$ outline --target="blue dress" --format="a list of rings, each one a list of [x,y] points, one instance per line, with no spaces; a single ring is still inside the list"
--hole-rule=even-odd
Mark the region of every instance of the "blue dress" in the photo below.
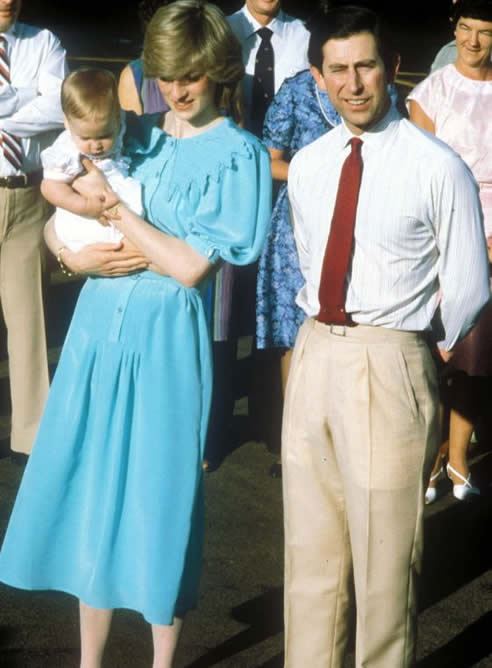
[[[35,445],[23,477],[0,556],[0,580],[22,589],[54,589],[70,593],[95,608],[128,608],[141,612],[150,623],[167,624],[195,605],[200,570],[202,533],[202,461],[212,385],[209,329],[199,288],[186,288],[173,279],[147,271],[122,278],[89,278],[81,292],[57,369]],[[142,182],[147,219],[160,230],[181,238],[213,262],[223,259],[236,264],[250,264],[260,255],[271,213],[271,182],[269,154],[257,139],[227,119],[202,134],[181,140],[172,138],[155,126],[157,116],[135,117],[129,123],[128,151],[133,160],[132,175]]]
[[[270,231],[260,259],[257,281],[257,298],[256,311],[258,348],[282,347],[293,348],[298,329],[307,315],[296,305],[295,299],[304,282],[300,269],[288,208],[287,184],[283,183],[280,188],[272,215]],[[305,70],[285,80],[272,102],[265,117],[263,139],[267,147],[285,151],[285,160],[290,161],[297,151],[311,143],[339,123],[340,119],[325,92],[318,89],[310,72]]]

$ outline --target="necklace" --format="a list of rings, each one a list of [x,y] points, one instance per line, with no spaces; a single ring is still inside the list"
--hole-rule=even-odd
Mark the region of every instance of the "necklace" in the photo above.
[[[316,96],[320,110],[327,123],[333,127],[334,127],[334,123],[329,119],[323,106],[320,96],[319,89],[317,85],[315,85]]]

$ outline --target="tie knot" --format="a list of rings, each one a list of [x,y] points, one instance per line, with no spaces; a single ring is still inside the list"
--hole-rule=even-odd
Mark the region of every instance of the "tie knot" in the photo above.
[[[363,141],[362,140],[356,137],[352,137],[352,139],[348,142],[350,143],[352,152],[354,152],[358,150],[360,151],[361,145],[362,147]]]
[[[262,41],[270,42],[273,31],[266,27],[264,27],[257,30],[257,33],[260,37]]]

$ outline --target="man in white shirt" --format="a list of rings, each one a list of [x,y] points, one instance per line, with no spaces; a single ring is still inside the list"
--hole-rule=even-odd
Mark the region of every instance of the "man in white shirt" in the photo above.
[[[42,292],[42,232],[50,210],[40,193],[41,171],[40,152],[55,139],[57,129],[64,127],[60,103],[60,87],[66,72],[66,55],[58,40],[51,32],[17,22],[22,0],[0,0],[0,293],[1,302],[8,333],[9,370],[12,405],[11,448],[17,462],[30,452],[48,390],[48,370]]]
[[[252,106],[253,82],[255,71],[255,64],[261,39],[257,31],[266,27],[272,32],[271,41],[274,62],[273,69],[274,89],[272,93],[276,93],[285,79],[308,67],[307,52],[309,33],[301,21],[290,16],[281,10],[281,0],[246,0],[245,4],[239,11],[228,17],[229,24],[242,46],[243,52],[243,61],[245,65],[245,76],[243,82],[243,89],[245,101],[246,128],[254,130],[261,137],[262,123],[263,119],[255,119],[255,110]]]
[[[416,586],[421,563],[424,491],[438,445],[437,382],[435,366],[426,342],[438,309],[439,331],[434,331],[442,358],[448,359],[455,344],[470,330],[489,298],[488,265],[477,186],[468,168],[452,150],[402,117],[390,104],[387,88],[396,71],[398,59],[388,48],[376,15],[367,9],[343,7],[330,11],[310,36],[309,56],[316,82],[328,93],[344,123],[296,154],[289,169],[289,192],[294,230],[305,284],[297,301],[309,316],[297,338],[287,390],[283,428],[283,469],[286,553],[285,611],[286,639],[285,668],[342,668],[351,617],[353,576],[357,614],[356,665],[368,668],[408,667],[415,664]],[[354,226],[340,280],[338,269],[345,233]],[[349,206],[355,192],[355,208]]]

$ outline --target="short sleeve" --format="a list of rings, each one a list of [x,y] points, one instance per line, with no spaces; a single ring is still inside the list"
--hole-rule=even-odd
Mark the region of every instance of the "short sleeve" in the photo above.
[[[73,151],[68,138],[68,134],[66,131],[57,138],[53,144],[41,152],[41,161],[43,169],[43,178],[50,179],[70,183],[74,180],[76,176],[82,172],[79,155],[77,151]]]
[[[263,141],[267,147],[279,150],[287,150],[291,145],[296,123],[295,109],[294,101],[292,79],[287,79],[283,83],[271,103],[266,114],[263,129]]]
[[[247,154],[243,151],[237,154],[230,167],[224,168],[217,180],[210,180],[205,192],[201,196],[194,215],[188,226],[188,233],[183,239],[213,263],[221,259],[236,265],[246,265],[255,261],[260,255],[268,229],[271,214],[272,198],[272,183],[269,153],[252,135]]]
[[[436,76],[434,75],[426,78],[414,88],[407,98],[407,103],[411,100],[415,101],[429,118],[435,123],[436,113],[439,105],[439,101],[436,88]]]

